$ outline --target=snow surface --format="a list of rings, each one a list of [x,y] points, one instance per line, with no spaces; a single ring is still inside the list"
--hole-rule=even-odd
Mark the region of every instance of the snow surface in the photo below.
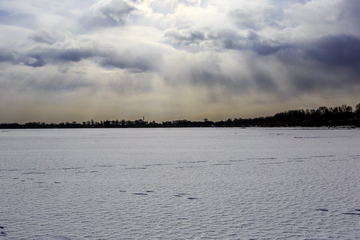
[[[0,130],[0,213],[1,239],[179,239],[360,239],[360,131],[356,129],[269,129],[259,128],[195,129],[85,129],[63,130]]]

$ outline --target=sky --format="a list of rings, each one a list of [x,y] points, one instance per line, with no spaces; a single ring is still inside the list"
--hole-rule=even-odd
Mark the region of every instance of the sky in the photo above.
[[[129,120],[142,119],[159,122],[167,120],[185,119],[190,120],[225,120],[229,118],[249,118],[272,115],[281,111],[301,109],[316,109],[321,106],[333,107],[345,104],[355,107],[360,101],[360,0],[171,0],[17,0],[0,0],[0,122],[53,122],[124,119]]]

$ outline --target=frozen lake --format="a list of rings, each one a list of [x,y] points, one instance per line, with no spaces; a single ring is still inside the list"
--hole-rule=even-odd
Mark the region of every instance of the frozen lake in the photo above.
[[[0,130],[0,223],[1,229],[0,239],[146,239],[313,239],[360,239],[360,131],[356,129],[349,130],[339,129],[258,129],[254,128],[244,129],[193,129],[88,129],[66,130]]]

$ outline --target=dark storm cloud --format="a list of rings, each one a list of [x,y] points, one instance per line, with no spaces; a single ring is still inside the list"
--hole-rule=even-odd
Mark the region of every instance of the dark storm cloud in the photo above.
[[[141,55],[134,54],[129,50],[120,52],[110,47],[105,47],[100,45],[96,45],[91,47],[67,48],[36,47],[26,53],[18,54],[14,52],[4,50],[0,52],[0,62],[10,62],[13,64],[23,64],[30,67],[43,67],[49,64],[53,65],[62,64],[69,62],[79,62],[87,59],[95,61],[101,66],[106,67],[112,67],[122,69],[128,69],[132,71],[151,71],[155,69],[157,65],[161,63],[163,57],[159,54],[139,54]]]
[[[33,67],[40,67],[44,66],[49,63],[54,64],[66,62],[78,62],[84,59],[90,58],[90,57],[94,56],[94,49],[78,48],[59,49],[53,48],[46,48],[36,47],[26,54],[27,60],[25,63],[25,65]]]
[[[221,46],[225,49],[238,51],[239,53],[248,52],[249,56],[247,60],[246,67],[248,74],[236,76],[224,71],[219,67],[220,63],[213,60],[209,62],[204,61],[204,65],[198,64],[193,66],[190,71],[191,75],[190,82],[195,85],[200,85],[205,86],[209,89],[220,87],[227,89],[227,93],[244,93],[253,90],[276,94],[280,88],[285,89],[294,96],[302,93],[311,92],[323,91],[327,89],[343,89],[360,84],[360,38],[349,35],[344,35],[326,36],[315,41],[309,40],[298,43],[277,42],[269,40],[263,40],[254,32],[246,36],[242,36],[231,30],[223,30],[215,32],[201,34],[206,38],[194,37],[192,34],[182,31],[183,36],[176,34],[165,34],[166,37],[173,37],[172,41],[179,44],[184,42],[188,45],[190,41],[212,41],[213,45]],[[268,67],[269,61],[273,63],[279,68],[275,71]],[[275,77],[280,76],[282,79],[281,84]],[[281,75],[276,75],[279,70]],[[214,41],[220,43],[215,45]]]
[[[313,44],[307,51],[307,55],[311,58],[324,64],[333,67],[343,67],[360,69],[360,38],[354,36],[348,35],[338,35],[334,36],[328,36],[321,39]]]
[[[349,35],[336,35],[334,36],[327,36],[314,41],[303,42],[275,55],[276,58],[284,64],[284,72],[287,76],[288,82],[286,83],[289,89],[294,93],[322,91],[326,89],[344,89],[353,86],[358,86],[360,83],[360,38]]]

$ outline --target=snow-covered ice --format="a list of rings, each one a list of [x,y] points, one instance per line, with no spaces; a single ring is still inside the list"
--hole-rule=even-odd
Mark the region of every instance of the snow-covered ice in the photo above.
[[[234,128],[219,129],[211,128],[179,129],[82,129],[12,130],[0,131],[0,222],[1,230],[0,239],[218,239],[329,239],[360,239],[360,133],[359,129],[330,129],[250,128],[246,129]]]

